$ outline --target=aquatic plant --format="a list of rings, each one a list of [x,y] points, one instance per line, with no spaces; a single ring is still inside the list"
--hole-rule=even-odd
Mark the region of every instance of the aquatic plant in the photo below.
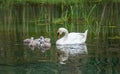
[[[119,12],[120,10],[119,5],[119,1],[115,0],[112,1],[100,0],[59,0],[18,0],[9,0],[5,1],[0,1],[0,12],[3,14],[0,14],[0,30],[2,31],[6,31],[6,34],[8,34],[11,32],[16,33],[22,32],[23,37],[24,36],[29,36],[33,34],[35,35],[33,36],[38,36],[39,34],[43,34],[44,31],[46,36],[51,36],[51,34],[55,34],[52,32],[56,32],[59,26],[60,27],[64,27],[68,29],[70,31],[75,31],[80,32],[86,30],[84,29],[89,29],[89,38],[98,39],[102,37],[103,41],[104,39],[105,41],[106,37],[111,37],[109,38],[116,36],[118,39],[120,34],[119,29],[119,18],[120,20]]]

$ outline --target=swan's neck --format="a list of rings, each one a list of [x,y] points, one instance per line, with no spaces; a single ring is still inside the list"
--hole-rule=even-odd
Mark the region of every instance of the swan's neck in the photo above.
[[[64,34],[64,38],[67,38],[68,36],[68,31],[66,30],[64,30],[65,36]]]

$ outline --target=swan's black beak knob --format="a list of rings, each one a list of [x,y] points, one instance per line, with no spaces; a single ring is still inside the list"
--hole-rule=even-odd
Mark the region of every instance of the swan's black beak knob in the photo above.
[[[58,31],[57,35],[59,39],[60,37],[60,33]]]

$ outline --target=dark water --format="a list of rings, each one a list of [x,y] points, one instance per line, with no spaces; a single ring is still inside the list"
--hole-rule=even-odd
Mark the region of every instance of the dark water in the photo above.
[[[60,46],[56,46],[54,41],[58,40],[57,39],[52,37],[51,38],[52,45],[50,49],[46,50],[44,53],[40,50],[42,49],[35,48],[34,50],[23,44],[23,39],[27,37],[21,35],[23,34],[20,33],[14,34],[9,33],[7,34],[3,32],[1,32],[0,35],[0,74],[119,74],[120,72],[120,51],[119,42],[107,43],[107,41],[93,40],[95,41],[89,40],[89,38],[88,37],[86,44],[80,45],[70,45]],[[36,38],[38,37],[40,36],[36,36]]]

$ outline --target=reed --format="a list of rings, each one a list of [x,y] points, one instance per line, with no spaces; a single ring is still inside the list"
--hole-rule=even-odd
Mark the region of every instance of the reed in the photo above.
[[[120,7],[119,2],[114,0],[112,1],[88,0],[25,0],[27,1],[19,0],[11,0],[7,1],[1,1],[0,6],[0,12],[3,14],[0,14],[0,26],[2,27],[1,30],[4,30],[8,32],[6,33],[12,32],[16,33],[17,32],[23,32],[21,33],[25,36],[28,36],[32,34],[38,35],[44,31],[49,35],[56,31],[58,27],[64,27],[68,28],[69,31],[73,31],[82,32],[86,29],[89,29],[89,34],[91,35],[90,39],[94,37],[94,39],[98,38],[98,39],[102,37],[105,41],[106,37],[113,37],[115,36],[119,38],[120,33],[119,30],[119,21],[120,17],[119,12],[120,10],[119,5]],[[55,26],[56,25],[58,26]]]

